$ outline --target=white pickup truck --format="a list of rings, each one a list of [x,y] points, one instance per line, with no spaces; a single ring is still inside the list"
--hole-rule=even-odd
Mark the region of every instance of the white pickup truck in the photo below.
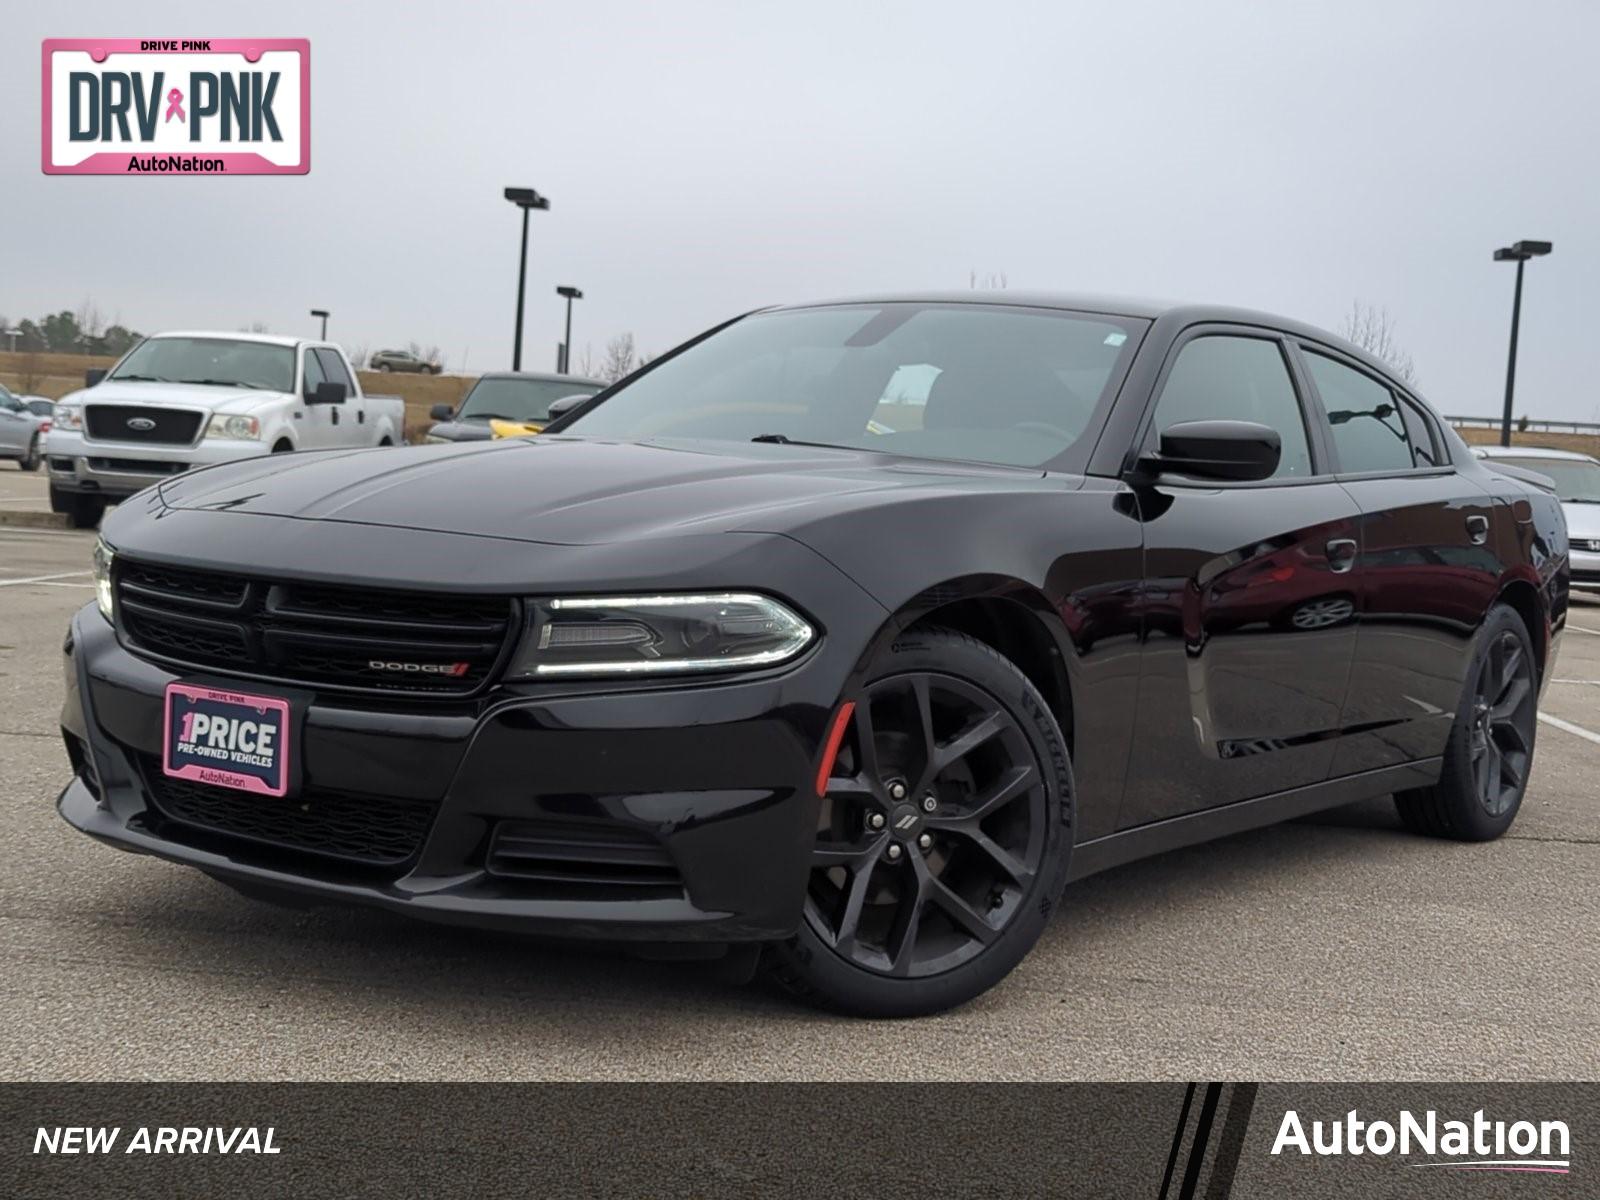
[[[364,395],[340,347],[326,342],[244,333],[173,332],[147,337],[108,370],[87,372],[87,387],[61,399],[45,446],[52,510],[68,514],[79,528],[96,526],[106,506],[186,469],[260,455],[306,449],[389,446],[403,441],[404,403],[400,398]]]

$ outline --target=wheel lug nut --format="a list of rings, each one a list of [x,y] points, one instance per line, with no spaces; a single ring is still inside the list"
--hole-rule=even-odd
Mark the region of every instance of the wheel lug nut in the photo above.
[[[933,844],[933,840],[930,834],[924,832],[918,839],[918,846],[925,852],[931,850]]]
[[[896,861],[901,857],[902,853],[901,846],[897,843],[891,843],[887,849],[887,856],[890,861]]]
[[[874,829],[882,829],[886,823],[886,819],[883,813],[879,812],[873,812],[868,819],[869,826]]]
[[[906,785],[902,782],[897,780],[892,782],[888,786],[888,791],[891,798],[898,801],[904,799],[907,793]]]
[[[921,803],[922,810],[927,813],[932,813],[936,811],[938,804],[936,797],[931,793],[924,797]]]

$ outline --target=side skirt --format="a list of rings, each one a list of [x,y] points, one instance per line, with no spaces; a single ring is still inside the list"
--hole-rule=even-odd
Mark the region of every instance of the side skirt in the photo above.
[[[1069,882],[1150,856],[1247,831],[1392,792],[1433,784],[1441,776],[1442,758],[1436,757],[1405,764],[1382,768],[1138,826],[1075,845],[1069,869]]]

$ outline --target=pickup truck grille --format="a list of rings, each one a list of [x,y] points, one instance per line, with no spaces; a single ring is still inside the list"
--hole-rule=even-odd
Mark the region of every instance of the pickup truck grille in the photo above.
[[[205,414],[199,411],[153,407],[87,404],[83,413],[88,436],[93,439],[129,443],[174,445],[190,445],[195,441]]]
[[[508,598],[427,594],[294,582],[272,582],[232,574],[146,564],[118,557],[113,573],[118,629],[130,651],[169,663],[314,687],[390,694],[469,695],[492,680],[518,629],[516,602]]]

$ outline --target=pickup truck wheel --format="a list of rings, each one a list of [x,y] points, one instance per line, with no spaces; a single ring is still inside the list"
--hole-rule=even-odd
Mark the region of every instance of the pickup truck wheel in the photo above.
[[[292,444],[286,440],[281,440],[273,445],[271,452],[274,454],[292,452],[294,448]]]
[[[19,462],[20,468],[25,471],[37,471],[42,461],[42,457],[39,439],[36,434],[30,442],[26,455]]]
[[[89,529],[97,527],[103,517],[106,505],[102,497],[86,494],[71,494],[70,499],[70,506],[67,511],[71,525],[78,529]]]

